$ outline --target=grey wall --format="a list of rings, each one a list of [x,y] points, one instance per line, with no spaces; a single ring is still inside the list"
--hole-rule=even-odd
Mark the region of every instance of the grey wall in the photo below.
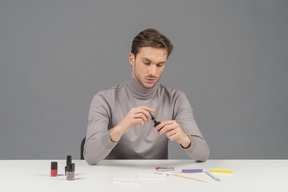
[[[0,0],[0,159],[64,159],[67,154],[71,154],[74,158],[79,158],[79,145],[86,132],[88,110],[92,97],[100,90],[109,88],[131,77],[131,68],[128,59],[132,38],[145,28],[153,27],[168,36],[176,48],[169,59],[160,83],[184,91],[189,99],[194,110],[196,120],[211,149],[211,158],[234,158],[238,159],[249,158],[288,158],[288,112],[288,57],[288,0],[222,0],[170,1],[148,0],[144,1],[126,0],[121,1],[67,0],[34,0]],[[187,158],[186,154],[174,143],[170,143],[170,158]]]

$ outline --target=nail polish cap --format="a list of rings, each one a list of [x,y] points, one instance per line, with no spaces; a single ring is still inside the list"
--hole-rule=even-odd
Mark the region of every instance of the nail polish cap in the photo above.
[[[68,165],[72,163],[72,156],[70,155],[69,154],[66,158],[66,165]]]
[[[75,170],[75,165],[73,162],[72,164],[68,164],[67,167],[67,172],[74,172]]]
[[[51,170],[55,170],[59,167],[58,166],[57,162],[51,162]]]

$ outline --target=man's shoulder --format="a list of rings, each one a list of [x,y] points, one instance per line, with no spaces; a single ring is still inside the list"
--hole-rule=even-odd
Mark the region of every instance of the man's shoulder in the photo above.
[[[181,96],[186,94],[182,91],[175,88],[169,87],[165,86],[167,85],[160,84],[159,87],[159,89],[163,94],[171,96],[178,96],[176,97]]]
[[[103,90],[99,91],[95,96],[100,95],[98,96],[107,97],[115,96],[115,93],[116,95],[118,91],[126,86],[128,82],[126,81],[127,82],[123,82],[119,84],[113,86],[113,87]]]
[[[123,88],[128,83],[124,82],[114,86],[108,89],[105,89],[100,91],[95,94],[92,100],[91,105],[112,105],[114,103],[115,99],[116,98],[119,91],[119,89]]]
[[[176,111],[183,108],[184,107],[190,107],[190,103],[185,93],[181,90],[174,88],[164,86],[166,85],[162,85],[160,86],[161,90],[161,96],[162,100],[168,102],[174,106]]]

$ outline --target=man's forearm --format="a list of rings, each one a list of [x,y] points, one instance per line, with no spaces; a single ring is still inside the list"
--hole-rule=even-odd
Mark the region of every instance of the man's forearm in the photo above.
[[[110,133],[108,130],[105,134],[99,133],[95,135],[92,137],[86,136],[87,139],[84,148],[84,157],[88,164],[93,165],[97,163],[101,160],[107,157],[111,151],[116,145],[116,143],[112,142],[110,138]]]
[[[193,159],[199,161],[206,161],[208,159],[210,152],[210,151],[209,147],[207,143],[203,138],[196,136],[190,136],[191,142],[190,148],[184,149],[186,151],[187,155],[191,157]]]
[[[117,125],[111,129],[109,134],[110,136],[111,141],[117,143],[120,139],[124,133],[123,133],[119,127],[120,126],[119,124]]]

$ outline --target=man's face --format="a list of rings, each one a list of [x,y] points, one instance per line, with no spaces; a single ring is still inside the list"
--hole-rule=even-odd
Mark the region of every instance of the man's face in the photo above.
[[[166,63],[167,57],[167,50],[163,48],[143,47],[139,49],[139,51],[136,57],[136,59],[134,54],[130,53],[129,58],[130,63],[133,67],[133,72],[132,76],[136,79],[141,83],[143,87],[148,88],[152,88],[159,80],[164,69]]]

